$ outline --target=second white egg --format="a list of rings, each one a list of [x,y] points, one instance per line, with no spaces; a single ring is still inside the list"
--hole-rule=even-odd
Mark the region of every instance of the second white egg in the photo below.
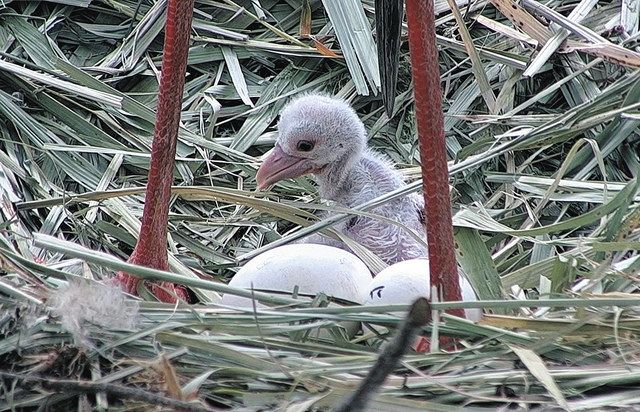
[[[423,296],[429,299],[431,292],[429,272],[429,260],[425,258],[419,258],[399,262],[390,266],[383,270],[370,282],[362,299],[365,305],[402,304],[409,304],[419,297]],[[464,275],[459,275],[462,301],[476,301],[477,297],[471,285]],[[466,318],[474,322],[482,318],[482,309],[465,309]]]

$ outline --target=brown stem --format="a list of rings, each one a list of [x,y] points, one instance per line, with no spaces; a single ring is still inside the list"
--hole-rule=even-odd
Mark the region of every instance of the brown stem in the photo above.
[[[0,371],[0,378],[8,379],[16,382],[17,385],[24,387],[29,387],[37,384],[48,390],[60,393],[86,393],[93,394],[104,392],[117,398],[121,401],[125,399],[130,399],[144,402],[150,405],[168,407],[183,411],[202,412],[210,412],[218,410],[192,403],[171,398],[158,393],[154,393],[143,389],[130,387],[109,383],[102,383],[78,380],[69,380],[44,377]]]
[[[381,78],[381,85],[382,97],[386,113],[390,119],[393,117],[393,111],[395,103],[395,93],[401,45],[401,36],[403,17],[404,13],[403,6],[403,0],[375,0],[375,25],[377,42],[378,62]]]
[[[140,235],[129,262],[161,270],[169,270],[167,248],[168,215],[173,177],[173,171],[185,78],[194,0],[168,0],[159,96],[146,193]],[[187,299],[187,294],[184,287],[165,282],[159,286],[153,285],[152,290],[161,301],[175,302],[175,297],[163,289],[175,292],[180,298]],[[117,278],[128,292],[135,293],[139,280],[121,272]]]
[[[417,127],[419,137],[428,244],[431,284],[442,290],[446,301],[461,300],[458,272],[454,248],[445,141],[438,60],[435,38],[435,29],[433,0],[407,0],[406,8],[409,30],[409,43],[413,77]],[[464,317],[464,311],[459,309],[449,311],[457,316]]]

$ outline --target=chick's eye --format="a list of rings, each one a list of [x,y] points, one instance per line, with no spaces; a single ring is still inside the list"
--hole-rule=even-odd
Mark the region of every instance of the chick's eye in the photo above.
[[[310,141],[306,140],[301,140],[297,142],[297,150],[303,152],[307,152],[311,151],[314,147],[314,143]]]

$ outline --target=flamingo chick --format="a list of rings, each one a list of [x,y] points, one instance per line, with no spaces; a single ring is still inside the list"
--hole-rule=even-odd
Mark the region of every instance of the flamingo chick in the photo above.
[[[367,147],[367,137],[364,125],[350,105],[343,100],[319,94],[308,94],[293,100],[282,110],[278,127],[279,134],[274,149],[266,158],[257,173],[258,188],[263,189],[281,180],[312,174],[318,183],[320,196],[346,208],[351,208],[406,185],[401,174],[394,168],[390,161]],[[420,242],[405,229],[387,220],[358,216],[333,227],[365,246],[388,264],[427,255],[423,214],[424,202],[419,195],[407,195],[370,211],[385,218],[402,224],[416,232],[425,242]],[[318,243],[348,249],[343,243],[318,234],[305,239],[305,243]]]

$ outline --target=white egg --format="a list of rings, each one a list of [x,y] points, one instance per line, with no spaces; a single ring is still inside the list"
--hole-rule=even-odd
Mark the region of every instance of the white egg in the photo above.
[[[313,244],[291,244],[269,250],[255,257],[245,264],[236,274],[228,284],[233,287],[266,291],[273,291],[284,292],[291,295],[297,285],[299,293],[314,295],[321,293],[334,297],[362,304],[362,296],[366,295],[368,285],[372,279],[372,275],[364,263],[354,255],[344,250],[329,246]],[[228,294],[224,294],[222,304],[231,306],[246,307],[252,307],[251,299]]]
[[[430,298],[430,290],[429,261],[425,258],[419,258],[399,262],[384,269],[370,282],[362,299],[365,305],[398,304],[407,304],[411,303],[420,296]],[[466,278],[460,274],[460,287],[463,301],[476,301],[477,297],[472,287]],[[476,321],[482,318],[482,309],[465,309],[466,319]]]

